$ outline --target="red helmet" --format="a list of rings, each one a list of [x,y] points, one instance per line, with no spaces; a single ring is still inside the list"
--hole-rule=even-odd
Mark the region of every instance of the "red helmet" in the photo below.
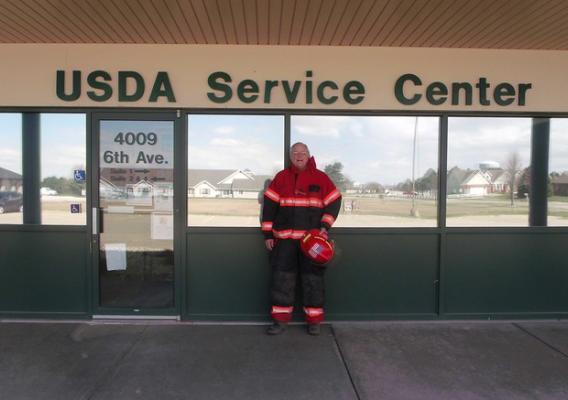
[[[300,247],[305,256],[311,260],[315,264],[324,266],[331,261],[334,255],[334,246],[326,237],[322,235],[318,229],[312,229],[306,233],[300,242]]]

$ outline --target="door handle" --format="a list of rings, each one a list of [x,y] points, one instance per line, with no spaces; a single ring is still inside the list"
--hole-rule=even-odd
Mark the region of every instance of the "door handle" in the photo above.
[[[103,219],[104,209],[100,209],[96,207],[92,207],[92,234],[95,235],[102,233],[103,233],[104,229]]]
[[[97,207],[93,207],[92,210],[92,233],[93,235],[97,235],[98,233],[98,209]]]

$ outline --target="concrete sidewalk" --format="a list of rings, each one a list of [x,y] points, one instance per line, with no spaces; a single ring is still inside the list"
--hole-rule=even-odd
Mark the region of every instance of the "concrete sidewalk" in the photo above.
[[[292,399],[389,399],[460,399],[568,399],[568,321],[524,321],[520,322],[395,322],[339,323],[325,325],[320,337],[307,336],[304,325],[293,325],[284,335],[273,337],[264,335],[264,325],[201,325],[186,323],[50,323],[0,322],[0,399],[245,399],[249,400]]]

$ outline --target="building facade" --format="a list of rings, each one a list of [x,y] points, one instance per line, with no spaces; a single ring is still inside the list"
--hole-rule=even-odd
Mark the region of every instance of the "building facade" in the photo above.
[[[26,39],[9,24],[3,30],[0,103],[0,188],[24,194],[21,209],[0,214],[0,316],[7,318],[179,318],[185,320],[265,320],[268,316],[268,262],[259,225],[263,192],[276,172],[288,165],[288,148],[296,141],[307,143],[318,164],[343,192],[344,204],[332,232],[338,253],[327,274],[327,315],[332,319],[564,318],[568,311],[567,264],[561,248],[568,237],[568,197],[563,178],[568,172],[568,81],[564,78],[568,63],[566,48],[520,45],[501,50],[496,43],[515,36],[513,27],[492,38],[494,45],[471,49],[466,44],[443,47],[459,34],[416,46],[395,45],[397,41],[325,46],[302,43],[306,25],[296,18],[313,19],[312,36],[352,35],[352,42],[364,31],[388,39],[390,32],[401,40],[428,26],[425,10],[412,10],[410,1],[401,2],[405,17],[386,9],[385,33],[364,11],[376,16],[388,2],[361,2],[350,19],[338,9],[317,11],[317,4],[290,14],[282,1],[282,18],[289,18],[288,42],[271,43],[275,9],[243,28],[235,22],[232,29],[215,28],[216,19],[200,19],[199,2],[187,1],[181,9],[172,6],[138,44],[125,41],[127,25],[136,33],[143,29],[130,20],[121,28],[106,28],[99,44],[84,38],[91,31],[53,25],[53,32],[66,39],[39,39],[33,29]],[[267,43],[241,46],[226,37],[243,33],[248,35],[268,33]],[[338,13],[335,33],[320,25],[327,12]],[[179,38],[200,26],[203,39],[191,44]],[[173,35],[177,40],[151,44],[152,34]],[[246,16],[261,16],[269,2],[259,1],[257,12],[244,11]],[[219,3],[219,26],[228,27],[223,1]],[[226,39],[213,46],[206,41],[223,30]],[[474,22],[461,13],[458,19],[465,28]]]

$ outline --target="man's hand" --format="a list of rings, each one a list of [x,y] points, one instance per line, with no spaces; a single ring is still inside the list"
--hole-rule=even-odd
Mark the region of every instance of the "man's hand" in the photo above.
[[[327,241],[328,237],[328,233],[326,228],[325,227],[321,227],[320,231],[320,235],[324,237]]]
[[[268,250],[271,251],[273,250],[274,246],[274,239],[266,239],[265,241],[265,245]]]

